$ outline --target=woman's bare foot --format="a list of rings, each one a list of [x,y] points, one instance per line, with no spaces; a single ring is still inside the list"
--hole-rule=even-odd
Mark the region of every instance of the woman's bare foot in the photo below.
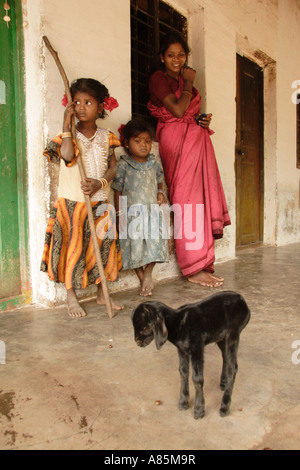
[[[224,278],[221,277],[214,274],[210,274],[212,277],[213,278],[217,280],[218,282],[222,282],[222,283],[224,282]]]
[[[152,272],[155,265],[155,262],[148,264],[145,268],[144,272],[143,281],[141,285],[141,289],[140,296],[146,297],[148,296],[152,296],[152,291],[154,287],[154,285],[152,277]]]
[[[205,271],[202,271],[188,278],[188,281],[194,283],[201,285],[205,287],[212,287],[216,288],[217,287],[221,287],[223,284],[224,279],[214,275]]]
[[[74,289],[68,289],[67,292],[67,308],[69,316],[73,318],[81,318],[86,317],[86,313],[79,303]]]
[[[106,303],[102,287],[102,283],[98,284],[97,300],[97,304],[100,305],[106,305]],[[111,299],[110,298],[112,310],[113,309],[119,311],[124,309],[124,305],[116,303]]]

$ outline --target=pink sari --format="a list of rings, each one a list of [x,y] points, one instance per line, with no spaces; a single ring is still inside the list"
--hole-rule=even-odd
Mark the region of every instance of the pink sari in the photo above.
[[[210,136],[213,132],[198,126],[195,120],[195,115],[199,112],[201,101],[199,93],[194,88],[194,95],[186,112],[182,118],[177,118],[163,106],[156,106],[150,101],[147,105],[151,115],[158,120],[157,137],[171,204],[179,209],[175,212],[175,224],[178,230],[175,239],[177,262],[184,276],[189,277],[203,270],[213,273],[215,257],[214,239],[223,237],[223,227],[231,224],[215,155]],[[183,80],[179,79],[179,89],[175,92],[178,99],[181,95],[183,88]]]

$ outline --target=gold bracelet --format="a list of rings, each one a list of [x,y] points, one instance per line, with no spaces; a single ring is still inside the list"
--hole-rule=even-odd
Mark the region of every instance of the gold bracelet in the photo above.
[[[193,94],[187,90],[183,90],[182,93],[186,93],[190,95],[191,96],[193,96]]]
[[[72,133],[70,132],[63,132],[61,135],[61,137],[62,139],[67,138],[72,138]]]

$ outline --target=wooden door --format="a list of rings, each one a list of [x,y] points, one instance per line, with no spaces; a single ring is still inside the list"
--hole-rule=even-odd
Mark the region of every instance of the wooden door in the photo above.
[[[19,238],[18,194],[16,144],[17,140],[16,129],[15,71],[14,62],[15,39],[16,35],[14,12],[14,2],[11,0],[9,13],[11,20],[8,28],[1,15],[0,20],[0,46],[1,54],[0,77],[0,299],[15,296],[21,294],[21,284],[20,263]]]
[[[236,235],[236,243],[237,247],[256,243],[263,241],[263,121],[263,70],[250,60],[237,55],[237,96],[236,100],[237,112],[236,155],[235,163],[236,175],[236,222],[237,226]]]

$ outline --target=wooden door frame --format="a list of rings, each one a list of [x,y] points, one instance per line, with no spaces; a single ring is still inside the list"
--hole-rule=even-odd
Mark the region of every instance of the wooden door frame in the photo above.
[[[261,69],[261,82],[259,88],[259,99],[261,104],[260,125],[259,154],[259,186],[260,190],[259,197],[260,210],[259,219],[259,241],[256,243],[263,243],[264,239],[264,79],[263,68],[253,60],[250,58],[242,56],[236,53],[237,81],[238,79],[238,58],[240,57],[249,61],[253,63],[253,65],[260,69]],[[237,177],[237,153],[239,149],[237,148],[238,132],[238,125],[237,123],[236,133],[235,158],[235,172]],[[237,110],[236,123],[240,122],[241,120],[240,114],[241,108],[237,106]],[[237,245],[238,235],[238,224],[236,223],[236,247],[239,248],[241,246]],[[238,209],[238,196],[236,192],[236,214]],[[239,95],[239,91],[237,88],[237,94],[236,101],[238,104]],[[239,219],[236,216],[236,221]],[[237,187],[237,180],[236,182],[236,189]],[[246,247],[250,245],[245,245]]]
[[[30,278],[29,260],[28,245],[29,241],[28,228],[28,192],[26,138],[25,101],[25,85],[24,80],[25,70],[23,58],[24,52],[23,24],[22,13],[22,5],[21,0],[10,0],[11,7],[10,14],[12,19],[10,26],[13,30],[13,58],[14,78],[15,100],[16,145],[17,184],[18,198],[19,245],[20,257],[21,287],[21,295],[18,296],[0,300],[0,311],[11,309],[31,302],[32,294]]]

